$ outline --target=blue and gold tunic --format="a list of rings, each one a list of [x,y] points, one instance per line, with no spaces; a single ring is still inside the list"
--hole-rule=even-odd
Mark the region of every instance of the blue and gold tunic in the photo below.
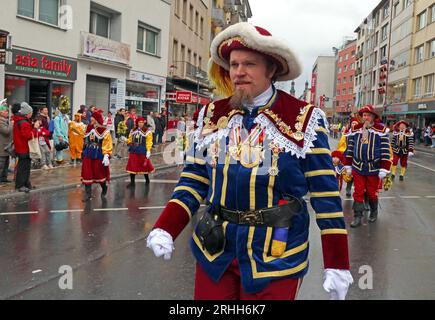
[[[195,132],[193,144],[186,157],[187,162],[170,201],[155,225],[167,231],[175,238],[197,211],[201,203],[206,201],[212,205],[243,211],[274,207],[287,194],[302,199],[309,191],[311,204],[316,213],[316,220],[321,232],[325,268],[349,269],[347,237],[338,187],[328,142],[325,117],[322,111],[281,91],[275,91],[268,104],[251,112],[231,109],[227,99],[215,102],[204,108],[198,118],[198,127]],[[224,222],[226,242],[224,250],[213,255],[204,250],[195,231],[192,237],[191,246],[195,257],[205,271],[214,281],[218,281],[234,258],[238,259],[243,287],[246,292],[255,292],[263,289],[271,280],[287,277],[299,278],[304,276],[308,269],[308,250],[309,216],[306,202],[302,200],[303,212],[292,218],[292,225],[286,234],[285,248],[279,257],[271,253],[275,227],[242,225]],[[252,127],[244,130],[247,123]]]

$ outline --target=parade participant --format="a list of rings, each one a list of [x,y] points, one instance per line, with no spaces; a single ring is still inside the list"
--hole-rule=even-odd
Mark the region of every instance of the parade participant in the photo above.
[[[352,180],[352,176],[351,176],[347,174],[344,166],[344,162],[345,162],[343,153],[337,150],[335,150],[331,154],[337,180],[339,185],[339,190],[341,191],[343,183],[343,179],[348,185]]]
[[[363,123],[358,124],[353,127],[348,137],[348,146],[346,152],[346,172],[354,177],[354,202],[353,206],[354,214],[354,219],[351,224],[351,227],[357,227],[361,225],[363,213],[365,209],[364,204],[364,195],[366,194],[369,201],[370,211],[369,222],[376,222],[378,214],[378,188],[382,179],[384,179],[389,172],[391,165],[390,147],[387,128],[381,122],[380,118],[371,105],[366,105],[358,112],[363,119]]]
[[[347,141],[349,134],[350,134],[353,127],[360,123],[360,121],[357,117],[353,116],[351,116],[349,123],[345,126],[344,126],[342,130],[342,134],[338,144],[337,151],[342,153],[344,158],[344,154],[347,148]],[[346,186],[346,197],[351,197],[352,194],[351,194],[353,182],[353,177],[350,175],[346,174],[346,180],[345,178]],[[344,165],[345,161],[342,161],[343,165]]]
[[[154,172],[154,168],[150,160],[151,150],[153,142],[152,133],[150,129],[145,126],[145,120],[142,116],[136,119],[135,128],[130,133],[127,143],[129,147],[129,157],[126,170],[130,175],[130,182],[127,186],[127,188],[135,188],[135,176],[139,174],[145,176],[146,185],[150,183],[149,174]]]
[[[77,162],[81,162],[83,147],[84,136],[86,128],[86,124],[82,123],[81,117],[81,113],[74,113],[74,121],[69,122],[69,133],[68,131],[69,146],[71,158],[70,162],[73,164],[77,161]]]
[[[397,166],[400,159],[401,170],[399,179],[402,181],[404,180],[404,176],[407,169],[408,156],[412,157],[414,154],[414,141],[412,129],[411,129],[406,121],[402,120],[393,125],[393,137],[391,143],[393,154],[393,164],[391,168],[392,175],[392,179],[394,179],[396,175]]]
[[[325,115],[323,111],[274,88],[273,81],[295,79],[301,72],[300,63],[285,43],[274,38],[266,30],[243,22],[228,27],[213,40],[211,47],[212,60],[209,65],[209,76],[220,94],[227,97],[203,107],[198,117],[194,142],[188,152],[186,164],[172,196],[147,239],[147,245],[157,255],[169,260],[174,248],[173,241],[197,212],[201,202],[205,199],[209,205],[193,233],[191,247],[197,261],[194,299],[294,299],[308,268],[308,245],[309,219],[306,202],[302,198],[307,192],[311,191],[311,204],[317,214],[317,222],[321,232],[324,267],[324,288],[333,299],[344,299],[352,279],[349,268],[347,235],[338,188],[328,143]]]
[[[84,202],[91,200],[92,196],[92,184],[97,183],[101,185],[102,189],[101,196],[104,197],[107,193],[107,186],[106,182],[110,179],[110,172],[109,170],[110,158],[112,151],[112,143],[110,131],[102,125],[104,121],[101,109],[93,112],[84,137],[84,144],[82,166],[81,176],[82,178],[82,182],[85,186],[85,193]]]

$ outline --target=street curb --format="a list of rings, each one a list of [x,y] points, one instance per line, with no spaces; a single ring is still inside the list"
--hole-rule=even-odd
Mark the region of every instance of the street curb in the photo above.
[[[57,191],[77,188],[77,186],[82,186],[81,182],[76,183],[72,183],[63,185],[49,187],[45,187],[39,188],[32,190],[28,193],[18,192],[14,192],[3,195],[0,195],[0,200],[6,200],[12,198],[23,197],[32,194]],[[166,165],[155,167],[155,171],[178,167],[180,165],[175,164],[171,165]],[[115,180],[124,178],[129,177],[130,173],[124,173],[116,175],[110,177],[110,180]]]

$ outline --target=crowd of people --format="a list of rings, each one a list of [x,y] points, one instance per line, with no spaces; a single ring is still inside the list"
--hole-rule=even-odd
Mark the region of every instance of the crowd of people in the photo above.
[[[58,108],[54,113],[54,117],[50,119],[49,110],[45,105],[36,110],[25,102],[9,105],[6,99],[0,102],[0,183],[12,183],[7,177],[14,166],[15,189],[21,192],[28,192],[34,187],[30,182],[30,170],[35,167],[44,170],[50,170],[57,166],[65,164],[68,151],[70,164],[81,164],[86,156],[87,138],[92,127],[95,123],[109,133],[111,140],[111,148],[110,157],[119,159],[131,156],[133,146],[142,141],[132,142],[132,134],[136,132],[138,128],[149,132],[146,149],[164,143],[163,138],[168,126],[166,110],[161,113],[151,112],[144,118],[136,114],[136,107],[132,106],[127,110],[123,108],[119,109],[114,117],[110,110],[106,115],[94,105],[88,107],[83,104],[70,120],[69,108]],[[187,116],[170,123],[176,129],[181,126],[186,130]]]

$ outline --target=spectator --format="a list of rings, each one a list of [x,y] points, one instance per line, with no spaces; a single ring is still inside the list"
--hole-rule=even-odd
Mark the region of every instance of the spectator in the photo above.
[[[432,143],[431,148],[435,148],[435,125],[434,123],[432,124],[431,135]]]
[[[62,164],[64,161],[63,154],[63,150],[68,148],[68,130],[69,118],[67,114],[62,114],[60,111],[54,120],[54,129],[53,136],[55,151],[55,159],[58,164]],[[63,148],[58,147],[63,144]]]
[[[9,107],[5,98],[0,104],[0,184],[5,183],[12,182],[7,179],[8,170],[9,166],[9,154],[3,149],[12,141],[13,121],[10,121],[9,116]]]
[[[85,124],[89,124],[91,120],[92,115],[97,109],[95,105],[91,105],[87,111],[86,112],[86,116],[85,118],[87,123]]]
[[[20,106],[20,110],[17,115],[14,115],[13,119],[14,123],[13,132],[13,139],[18,163],[16,167],[16,171],[15,188],[20,192],[28,193],[32,187],[30,180],[31,161],[28,141],[37,135],[37,128],[38,130],[41,123],[37,120],[33,126],[30,119],[32,116],[33,111],[32,107],[25,102],[22,102]]]
[[[86,105],[80,105],[79,111],[77,112],[81,114],[81,120],[83,124],[87,125],[89,121],[87,117],[87,109]]]
[[[432,129],[430,125],[428,124],[425,130],[424,135],[425,142],[425,146],[430,146],[431,144],[431,139]]]
[[[155,139],[156,127],[156,123],[154,118],[154,114],[151,110],[149,114],[147,117],[147,124],[151,131],[153,136],[153,147],[155,144]]]
[[[115,140],[115,128],[113,114],[109,111],[107,115],[104,120],[104,125],[110,132],[112,139],[113,143]]]
[[[125,121],[125,110],[124,108],[120,108],[115,116],[114,123],[115,137],[118,138],[118,126],[121,121]]]
[[[126,121],[119,121],[117,128],[117,142],[115,148],[115,153],[114,157],[118,158],[119,159],[126,157],[127,157],[128,151],[127,140],[129,135],[128,130],[126,123],[129,119],[128,115],[127,113],[125,120]]]
[[[154,139],[156,143],[157,144],[161,144],[165,126],[164,120],[159,112],[156,114],[155,123],[156,129],[155,133],[156,137]]]
[[[128,116],[126,120],[127,132],[127,137],[128,137],[131,131],[135,127],[135,123],[137,118],[136,112],[136,108],[135,106],[131,106],[129,109]]]

